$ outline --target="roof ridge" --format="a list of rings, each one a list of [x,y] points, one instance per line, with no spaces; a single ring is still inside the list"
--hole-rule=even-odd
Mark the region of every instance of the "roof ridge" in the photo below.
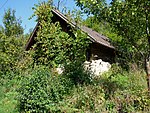
[[[70,20],[63,14],[58,10],[53,8],[52,10],[55,14],[56,13],[62,18],[69,22],[69,23],[73,25],[74,28],[76,25],[76,23],[71,21],[72,20]]]
[[[99,33],[91,28],[88,27],[83,25],[84,26],[80,25],[82,26],[77,25],[77,23],[72,20],[70,20],[62,13],[58,10],[53,8],[51,9],[53,10],[51,10],[54,14],[58,16],[64,21],[69,24],[73,27],[75,27],[73,28],[77,27],[82,31],[86,33],[87,33],[87,34],[90,38],[91,41],[95,42],[110,48],[113,49],[115,49],[115,47],[111,45],[110,40],[110,39],[100,33]],[[31,35],[30,36],[30,40],[29,38],[27,45],[26,44],[26,49],[27,51],[32,44],[33,39],[34,41],[34,36],[38,28],[39,22],[38,22],[33,31]]]

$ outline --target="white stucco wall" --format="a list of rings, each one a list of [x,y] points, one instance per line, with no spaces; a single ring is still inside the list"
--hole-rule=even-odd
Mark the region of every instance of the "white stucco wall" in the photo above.
[[[111,68],[111,64],[109,62],[105,62],[100,59],[96,60],[92,60],[91,62],[87,61],[85,61],[83,65],[84,65],[84,69],[91,72],[92,75],[97,76],[98,76],[104,73],[105,72],[106,72]],[[64,70],[64,67],[59,65],[57,69],[56,67],[56,70],[58,74],[62,74]]]
[[[84,62],[85,71],[86,70],[87,70],[91,72],[94,76],[98,76],[104,73],[105,72],[106,72],[111,68],[111,64],[107,62],[105,62],[100,59],[96,60],[92,60],[91,62],[87,61]]]

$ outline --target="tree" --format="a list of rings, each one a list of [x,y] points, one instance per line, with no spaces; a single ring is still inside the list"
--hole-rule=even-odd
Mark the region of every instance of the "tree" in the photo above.
[[[100,15],[101,14],[104,7],[106,7],[107,4],[106,4],[105,0],[75,0],[77,5],[78,6],[82,9],[80,10],[84,10],[85,13],[96,15]]]
[[[23,53],[24,39],[25,39],[23,35],[23,27],[21,25],[21,19],[20,21],[16,19],[15,14],[15,10],[11,11],[11,9],[10,9],[4,13],[3,21],[4,27],[0,26],[0,74],[3,73],[8,73],[10,71],[16,71],[17,64],[20,60]]]
[[[142,64],[143,64],[145,57],[147,62],[149,62],[150,46],[150,38],[149,29],[150,22],[149,20],[150,16],[149,11],[150,13],[150,1],[148,0],[112,0],[110,5],[106,5],[106,1],[104,0],[75,0],[78,6],[79,6],[87,13],[93,14],[95,16],[100,20],[104,20],[113,26],[117,32],[117,34],[122,36],[121,42],[117,43],[118,50],[122,52],[121,58],[122,57],[126,57],[126,61],[133,63]],[[148,84],[150,84],[150,74],[148,71],[150,67],[146,66],[148,67],[146,71],[147,71],[149,80]],[[150,85],[149,86],[149,92],[150,90]]]
[[[4,30],[6,35],[9,36],[14,36],[12,35],[17,36],[18,36],[22,34],[23,34],[23,27],[21,25],[22,21],[21,20],[16,18],[15,13],[17,11],[13,10],[12,10],[9,8],[10,9],[6,10],[3,18]]]
[[[147,52],[149,50],[145,51],[147,47],[148,43],[148,41],[146,41],[149,34],[148,32],[147,34],[146,28],[149,29],[147,26],[149,25],[149,22],[145,22],[148,21],[149,16],[148,11],[149,13],[149,7],[148,9],[149,4],[148,0],[128,0],[124,1],[118,0],[113,0],[110,5],[106,5],[106,2],[103,0],[92,0],[88,1],[84,0],[79,0],[81,1],[76,0],[77,5],[81,7],[84,11],[92,14],[98,18],[97,20],[107,22],[112,25],[115,30],[117,30],[118,35],[120,35],[124,38],[123,39],[120,45],[119,43],[118,49],[125,53],[130,53],[132,54],[128,54],[128,57],[133,57],[129,60],[134,59],[139,57],[135,57],[133,56],[138,56],[141,58],[143,58],[143,54],[144,56]],[[138,53],[136,52],[140,53],[137,55],[133,55],[132,53]]]

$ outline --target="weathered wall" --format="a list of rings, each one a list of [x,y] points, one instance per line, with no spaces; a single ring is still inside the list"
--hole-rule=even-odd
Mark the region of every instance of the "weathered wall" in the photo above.
[[[114,49],[111,49],[105,46],[101,45],[98,43],[92,42],[94,43],[91,43],[88,50],[87,51],[87,60],[89,61],[101,59],[104,61],[112,63],[113,61],[114,63],[115,53]]]

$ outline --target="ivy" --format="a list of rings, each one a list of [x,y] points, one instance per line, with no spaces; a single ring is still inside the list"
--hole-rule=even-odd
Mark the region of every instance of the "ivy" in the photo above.
[[[40,23],[39,28],[37,33],[36,42],[35,47],[34,45],[35,50],[33,56],[34,60],[36,64],[43,64],[51,67],[56,66],[59,64],[65,64],[71,62],[77,61],[81,61],[81,62],[85,60],[85,54],[89,41],[88,43],[87,35],[80,30],[81,29],[76,29],[72,28],[70,29],[71,33],[64,32],[59,22],[52,22],[52,19],[53,15],[51,10],[52,8],[50,4],[49,3],[45,3],[36,7],[35,13],[38,17],[39,25]]]

